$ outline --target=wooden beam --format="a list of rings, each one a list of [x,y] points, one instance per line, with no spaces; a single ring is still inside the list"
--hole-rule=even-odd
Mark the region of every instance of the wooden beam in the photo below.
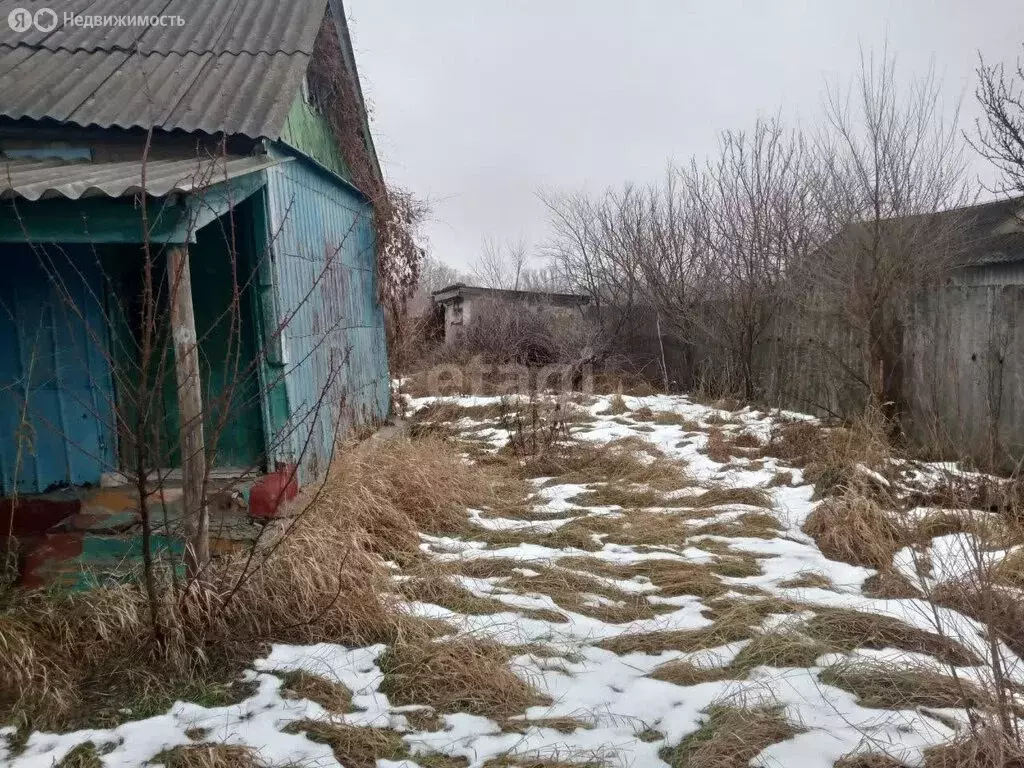
[[[186,571],[189,578],[201,577],[209,558],[209,520],[205,497],[206,464],[201,385],[188,252],[186,245],[175,245],[168,249],[168,271],[171,288],[170,303],[170,317],[174,351],[182,469],[184,515],[186,535]]]

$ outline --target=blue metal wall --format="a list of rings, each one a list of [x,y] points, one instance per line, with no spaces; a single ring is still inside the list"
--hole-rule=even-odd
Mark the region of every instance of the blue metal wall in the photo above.
[[[5,244],[0,247],[5,278],[0,281],[0,484],[0,494],[33,493],[64,485],[98,483],[102,472],[116,468],[113,389],[107,352],[107,328],[104,317],[102,273],[95,253],[85,246],[36,246]]]
[[[335,441],[353,427],[386,417],[390,405],[389,377],[383,312],[377,298],[372,208],[355,189],[307,160],[298,158],[266,170],[270,235],[272,243],[277,321],[282,325],[281,367],[287,395],[289,420],[286,425],[271,425],[271,456],[281,462],[301,462],[300,480],[307,482],[325,471]]]

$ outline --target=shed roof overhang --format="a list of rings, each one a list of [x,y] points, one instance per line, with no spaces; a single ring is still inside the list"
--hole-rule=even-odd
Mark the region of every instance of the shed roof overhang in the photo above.
[[[220,216],[265,184],[265,169],[287,160],[258,155],[245,157],[191,158],[106,162],[72,162],[51,158],[0,160],[0,242],[179,243],[195,241],[195,231]]]

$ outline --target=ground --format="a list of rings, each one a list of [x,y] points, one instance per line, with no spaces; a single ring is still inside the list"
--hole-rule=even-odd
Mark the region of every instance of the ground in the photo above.
[[[497,398],[415,399],[408,403],[421,431],[445,432],[476,466],[553,452],[558,460],[535,462],[529,499],[495,509],[466,509],[466,528],[457,535],[421,535],[419,558],[390,566],[407,612],[452,625],[425,649],[412,643],[361,647],[276,645],[245,674],[252,695],[226,707],[178,701],[168,713],[107,729],[31,735],[20,750],[0,748],[1,762],[19,768],[73,765],[88,743],[90,765],[229,765],[231,754],[212,744],[251,747],[248,757],[260,765],[495,766],[501,765],[718,766],[746,765],[826,768],[855,755],[887,755],[891,760],[863,765],[922,765],[928,750],[954,741],[969,721],[962,702],[987,686],[994,651],[1012,680],[1024,684],[1018,657],[966,616],[915,597],[883,599],[867,587],[878,570],[828,558],[804,528],[821,501],[801,469],[771,455],[770,445],[778,425],[811,421],[800,414],[716,408],[677,395],[641,397],[599,396],[563,404],[564,427],[509,417],[508,402]],[[898,550],[886,575],[912,582],[939,581],[961,556],[958,533]],[[192,745],[204,745],[206,762],[176,763]],[[921,483],[942,467],[920,464],[913,469]],[[421,685],[426,667],[444,686]],[[916,561],[924,554],[934,565],[925,576]],[[479,660],[475,677],[465,671],[467,656]],[[862,467],[869,483],[892,483]]]

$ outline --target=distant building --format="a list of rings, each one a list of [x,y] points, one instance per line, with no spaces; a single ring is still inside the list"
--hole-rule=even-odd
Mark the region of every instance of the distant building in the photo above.
[[[444,309],[444,343],[453,343],[462,338],[465,330],[471,323],[483,317],[488,313],[510,308],[526,313],[559,315],[578,310],[590,303],[589,295],[496,289],[472,286],[461,283],[455,283],[432,293],[433,302]]]

